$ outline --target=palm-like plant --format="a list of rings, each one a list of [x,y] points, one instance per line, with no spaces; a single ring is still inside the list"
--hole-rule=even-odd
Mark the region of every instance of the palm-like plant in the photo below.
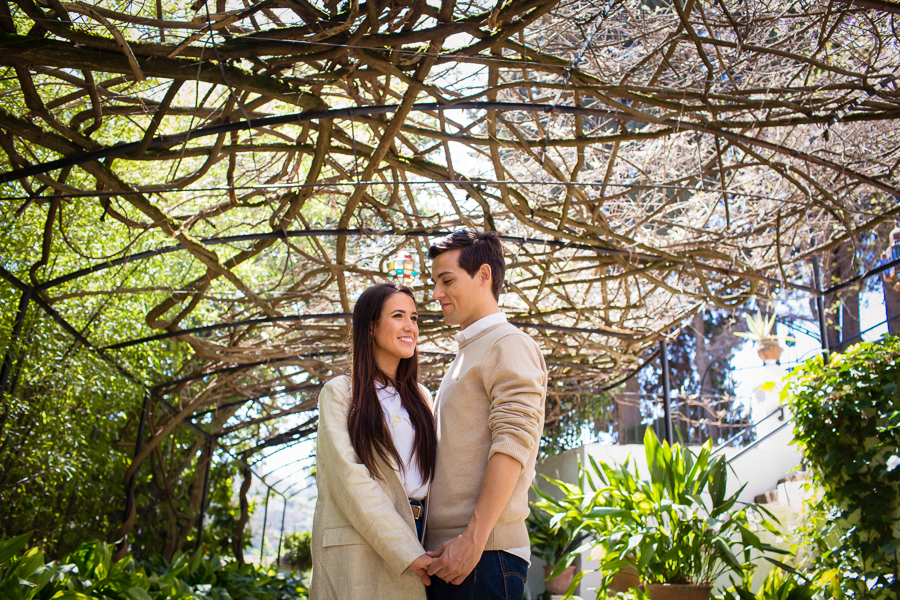
[[[702,585],[714,582],[720,575],[730,572],[739,580],[754,568],[751,550],[785,554],[783,550],[766,545],[751,529],[749,514],[756,513],[756,521],[771,531],[776,532],[771,513],[755,505],[740,506],[738,498],[743,488],[726,498],[727,466],[724,456],[711,457],[711,441],[704,445],[696,457],[686,447],[659,442],[652,430],[647,429],[644,442],[650,478],[638,478],[627,465],[611,466],[591,460],[592,474],[580,468],[579,486],[551,480],[566,493],[560,501],[542,493],[539,505],[552,516],[551,523],[567,524],[571,530],[589,533],[594,541],[593,555],[599,559],[605,586],[614,574],[627,565],[634,565],[645,584],[661,583]],[[569,564],[583,549],[574,547],[557,565]]]
[[[782,336],[774,334],[776,319],[776,315],[774,311],[770,317],[765,317],[758,309],[755,315],[744,314],[744,318],[747,324],[748,332],[735,332],[735,335],[761,344],[770,340],[794,341],[794,338],[790,336]]]

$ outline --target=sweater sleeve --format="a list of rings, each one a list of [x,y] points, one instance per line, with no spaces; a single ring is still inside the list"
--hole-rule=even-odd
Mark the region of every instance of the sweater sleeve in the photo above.
[[[434,400],[431,393],[427,387],[420,383],[418,385],[422,395],[426,402],[426,404],[433,413],[434,411]]]
[[[509,455],[519,461],[524,467],[532,450],[539,442],[543,428],[546,391],[547,373],[544,361],[535,343],[525,336],[513,334],[504,337],[497,341],[489,351],[484,364],[485,386],[491,398],[489,424],[492,440],[489,457],[498,452]]]
[[[330,496],[356,530],[388,564],[395,575],[401,575],[415,559],[424,554],[424,550],[407,524],[398,512],[385,491],[370,475],[366,466],[361,463],[352,446],[347,425],[347,416],[349,408],[349,385],[345,378],[336,378],[326,383],[319,396],[318,459],[323,464],[316,464],[319,470],[327,469],[328,473],[326,480],[330,490]],[[386,477],[392,477],[392,472],[382,473]]]

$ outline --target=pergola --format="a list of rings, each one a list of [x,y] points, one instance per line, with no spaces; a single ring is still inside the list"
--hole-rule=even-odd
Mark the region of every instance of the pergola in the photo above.
[[[0,132],[4,213],[11,232],[25,211],[38,211],[47,225],[23,241],[34,246],[29,264],[3,262],[1,275],[22,293],[12,351],[30,305],[49,313],[73,336],[146,390],[135,404],[135,455],[125,483],[133,491],[138,468],[179,424],[195,428],[208,466],[215,442],[249,469],[256,454],[314,433],[317,388],[346,367],[346,343],[354,297],[368,285],[387,279],[386,259],[401,251],[417,256],[421,274],[411,285],[421,302],[421,368],[426,382],[437,382],[456,347],[431,298],[427,249],[433,239],[463,226],[497,230],[504,238],[510,269],[501,308],[543,346],[551,372],[548,423],[585,398],[614,388],[658,356],[660,348],[706,306],[729,309],[784,288],[822,296],[810,261],[856,244],[862,236],[896,220],[900,156],[897,17],[900,5],[889,1],[655,0],[474,2],[283,0],[137,4],[17,0],[0,3],[0,64],[3,68]],[[190,347],[176,377],[135,376],[136,348],[166,353],[175,343]],[[125,340],[91,337],[91,322],[141,313]],[[14,361],[10,353],[4,362],[0,388],[7,393]],[[120,536],[135,523],[132,500]],[[278,427],[290,415],[303,415],[298,426]],[[90,238],[77,231],[90,223]]]

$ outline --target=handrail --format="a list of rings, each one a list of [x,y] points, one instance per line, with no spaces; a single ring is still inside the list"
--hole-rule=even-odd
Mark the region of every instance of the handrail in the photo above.
[[[788,419],[778,427],[761,438],[759,438],[749,445],[743,448],[739,453],[727,460],[728,462],[732,462],[739,458],[753,448],[762,442],[771,437],[792,423],[792,419]]]
[[[733,441],[746,433],[746,428],[729,438],[724,442],[711,451],[711,456],[714,455],[726,447]],[[752,425],[754,428],[776,414],[783,413],[783,408],[779,406],[779,408],[764,417]]]

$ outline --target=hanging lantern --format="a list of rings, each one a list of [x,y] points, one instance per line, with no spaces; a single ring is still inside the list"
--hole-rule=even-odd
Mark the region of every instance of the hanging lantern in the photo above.
[[[408,253],[400,253],[389,259],[387,264],[388,272],[394,282],[404,285],[411,285],[412,281],[419,276],[418,262],[412,254]]]

